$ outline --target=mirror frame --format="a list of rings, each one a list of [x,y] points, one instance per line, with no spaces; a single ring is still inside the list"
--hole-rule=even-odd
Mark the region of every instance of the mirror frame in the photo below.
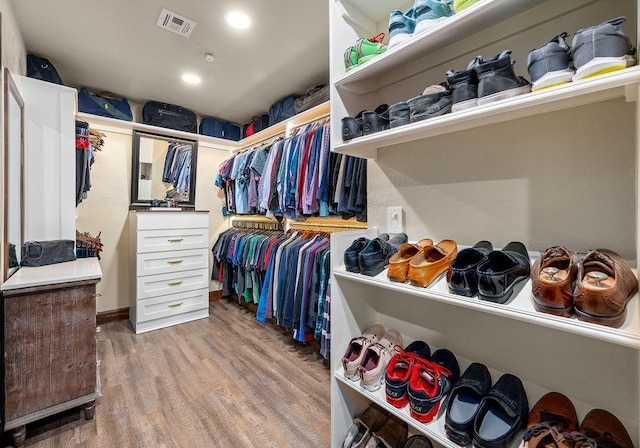
[[[192,144],[191,168],[189,188],[189,201],[177,201],[178,207],[195,208],[195,199],[198,144],[198,140],[193,140],[152,133],[143,131],[133,130],[133,136],[131,182],[131,193],[130,202],[131,206],[151,206],[151,200],[139,199],[138,194],[139,161],[140,153],[140,141],[141,137],[148,137],[169,142],[182,142]]]
[[[9,102],[12,97],[16,101],[20,110],[20,134],[19,138],[20,178],[20,190],[19,194],[20,210],[20,242],[16,247],[16,251],[20,251],[24,238],[24,130],[24,102],[8,68],[4,66],[4,87],[3,91],[4,95],[3,107],[4,125],[3,129],[4,133],[4,172],[3,195],[3,208],[4,212],[3,227],[3,246],[2,250],[3,266],[3,274],[4,280],[8,279],[19,267],[9,273],[9,256],[10,254],[8,236],[9,218],[9,176],[10,172],[9,165],[10,156],[9,121]]]

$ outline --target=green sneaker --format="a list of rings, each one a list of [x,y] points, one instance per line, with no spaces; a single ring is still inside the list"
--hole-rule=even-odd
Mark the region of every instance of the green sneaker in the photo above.
[[[355,48],[357,53],[358,65],[365,63],[383,53],[387,50],[387,45],[382,43],[386,33],[380,33],[377,35],[368,39],[359,39],[356,44]]]
[[[344,62],[346,71],[349,71],[357,66],[359,62],[358,55],[355,46],[350,46],[344,53]]]
[[[453,7],[455,13],[458,13],[463,10],[478,2],[480,0],[454,0]]]

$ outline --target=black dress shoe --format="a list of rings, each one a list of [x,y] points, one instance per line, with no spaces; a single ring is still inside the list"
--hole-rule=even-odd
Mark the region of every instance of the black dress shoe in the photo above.
[[[360,273],[360,267],[359,263],[358,258],[359,253],[363,250],[370,241],[367,237],[360,237],[354,241],[345,251],[344,256],[345,269],[349,272]],[[389,235],[385,233],[377,237],[384,240],[389,240]]]
[[[389,106],[386,104],[381,105],[373,111],[365,111],[362,116],[363,126],[363,135],[367,135],[389,129]]]
[[[354,117],[346,117],[342,118],[342,140],[345,142],[363,135],[363,114],[367,111],[362,111]]]
[[[473,428],[474,420],[479,408],[482,399],[488,392],[491,386],[491,376],[486,366],[479,363],[472,363],[466,370],[454,386],[450,395],[447,407],[445,421],[445,427],[447,438],[461,446],[466,446],[471,444],[473,435]]]
[[[461,296],[472,297],[477,294],[477,285],[478,281],[476,267],[485,260],[487,256],[493,249],[492,244],[487,241],[480,241],[471,248],[467,248],[459,251],[456,258],[452,262],[447,273],[447,281],[450,292]]]
[[[401,244],[406,243],[408,239],[406,234],[399,234],[388,240],[384,240],[379,237],[371,240],[363,250],[359,253],[358,258],[360,269],[360,273],[370,276],[376,276],[388,266],[389,258],[398,251]]]
[[[523,281],[529,278],[530,274],[530,259],[526,248],[521,242],[511,242],[500,251],[496,250],[489,253],[486,260],[477,267],[478,283],[478,295],[480,299],[497,303],[504,303],[517,293],[524,283]],[[515,287],[520,282],[519,288]]]
[[[514,439],[526,425],[529,411],[526,393],[520,379],[510,374],[504,374],[489,391],[480,404],[473,426],[473,446],[480,448],[508,448]]]
[[[413,435],[406,441],[402,448],[432,448],[433,446],[430,440],[426,437],[422,435]]]

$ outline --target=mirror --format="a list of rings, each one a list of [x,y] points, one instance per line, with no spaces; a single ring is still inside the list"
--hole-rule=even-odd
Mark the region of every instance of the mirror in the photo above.
[[[23,164],[24,102],[9,71],[5,66],[4,71],[4,202],[4,231],[3,258],[5,269],[3,278],[8,279],[19,267],[24,226],[23,217]]]
[[[153,200],[160,200],[163,206],[169,201],[175,201],[177,206],[195,207],[196,168],[197,156],[197,141],[189,140],[134,131],[133,136],[131,199],[132,205],[151,205]]]

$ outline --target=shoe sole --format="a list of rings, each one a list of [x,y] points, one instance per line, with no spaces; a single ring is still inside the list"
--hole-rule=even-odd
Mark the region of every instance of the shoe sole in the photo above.
[[[579,320],[592,323],[618,328],[622,326],[626,320],[627,306],[630,299],[638,292],[637,286],[627,297],[623,310],[617,315],[609,317],[607,316],[599,316],[593,315],[581,310],[576,305],[575,310],[576,316]]]
[[[555,71],[547,73],[533,83],[531,91],[537,91],[543,89],[551,88],[556,86],[565,84],[571,81],[576,71],[568,68],[565,70]]]
[[[456,112],[466,110],[477,106],[478,102],[477,98],[473,98],[462,102],[456,103],[453,104],[451,110],[452,112]]]
[[[422,423],[428,423],[433,421],[439,410],[440,402],[437,402],[431,410],[426,413],[422,414],[415,412],[413,408],[410,408],[410,414],[413,418]]]
[[[478,98],[478,106],[489,104],[495,102],[530,92],[530,86],[526,85],[512,89],[499,92],[480,98]]]
[[[364,389],[370,392],[374,392],[380,389],[381,388],[384,381],[384,375],[381,374],[379,378],[378,378],[372,383],[371,384],[365,383],[365,381],[361,379],[360,384]]]
[[[430,114],[426,114],[414,119],[412,116],[410,119],[410,123],[414,123],[430,119],[431,118],[443,115],[452,111],[452,104],[449,104],[444,107],[438,111]]]
[[[533,304],[536,311],[558,316],[563,317],[569,317],[573,316],[574,312],[574,307],[570,306],[566,308],[556,308],[545,306],[537,302],[536,298],[532,295]]]
[[[405,33],[403,34],[398,34],[390,38],[387,48],[390,49],[394,47],[402,44],[410,40],[413,34],[409,34]]]
[[[635,65],[636,59],[632,56],[626,55],[621,57],[596,57],[583,66],[577,69],[576,74],[571,78],[574,82],[579,80],[596,76],[619,70]]]
[[[442,17],[435,19],[424,19],[416,23],[414,34],[418,34],[433,28],[443,21],[449,17]]]
[[[382,266],[373,270],[366,270],[360,269],[360,272],[361,274],[373,277],[377,276],[379,274],[386,269],[387,265]]]
[[[496,303],[503,304],[510,300],[512,296],[516,295],[521,289],[525,282],[530,276],[522,276],[517,279],[513,284],[511,284],[505,293],[501,295],[497,296],[489,296],[481,294],[478,290],[478,296],[480,300]]]

